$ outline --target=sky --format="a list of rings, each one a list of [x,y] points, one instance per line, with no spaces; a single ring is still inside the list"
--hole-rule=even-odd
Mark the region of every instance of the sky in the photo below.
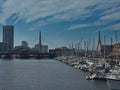
[[[64,46],[68,46],[72,43],[75,43],[87,41],[94,39],[96,39],[95,40],[97,44],[98,37],[97,39],[98,33],[98,31],[101,31],[101,39],[103,44],[103,37],[106,36],[106,44],[110,44],[110,39],[112,36],[114,43],[115,41],[115,33],[116,31],[118,37],[117,39],[118,43],[120,41],[119,37],[120,31],[120,0],[0,0],[0,40],[2,43],[2,29],[3,25],[14,25],[14,38],[15,46],[20,45],[23,40],[28,42],[29,46],[33,47],[33,46],[39,42],[39,35],[38,37],[40,30],[42,33],[42,44],[50,46],[48,47],[50,48],[54,48]]]

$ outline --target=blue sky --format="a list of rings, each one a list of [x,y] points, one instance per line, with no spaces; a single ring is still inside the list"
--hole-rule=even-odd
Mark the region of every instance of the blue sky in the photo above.
[[[118,35],[118,41],[120,41],[119,39],[120,21],[120,0],[0,0],[0,41],[2,41],[2,26],[5,25],[14,25],[15,27],[15,31],[14,29],[15,35],[15,45],[20,45],[22,40],[24,40],[28,42],[28,43],[31,47],[38,43],[38,34],[40,30],[42,33],[42,43],[45,44],[49,45],[49,48],[53,48],[61,46],[67,46],[68,44],[80,42],[82,37],[83,41],[89,41],[89,38],[94,38],[97,43],[97,34],[100,29],[102,37],[102,40],[104,35],[106,35],[106,43],[110,45],[110,38],[113,37],[113,41],[115,36],[114,33],[116,31]]]

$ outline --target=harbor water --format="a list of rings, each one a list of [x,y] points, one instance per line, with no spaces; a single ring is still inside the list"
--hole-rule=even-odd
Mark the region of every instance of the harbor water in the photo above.
[[[88,73],[72,67],[62,63],[56,60],[50,59],[40,59],[42,60],[34,59],[24,59],[4,60],[0,59],[0,90],[110,90],[108,85],[107,85],[106,81],[101,80],[97,81],[93,80],[89,81],[85,78]]]

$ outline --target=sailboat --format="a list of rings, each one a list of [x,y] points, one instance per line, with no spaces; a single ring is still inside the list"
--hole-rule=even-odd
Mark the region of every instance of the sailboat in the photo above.
[[[99,64],[95,66],[93,72],[94,70],[93,74],[90,75],[85,78],[88,80],[106,80],[106,72],[107,74],[106,70],[106,66],[105,53],[105,36],[104,39],[104,64],[103,66],[101,61],[103,60],[100,58],[99,63]],[[100,31],[99,34],[99,42],[97,42],[101,44],[100,35]],[[100,51],[100,55],[101,57],[101,49]],[[97,46],[97,48],[98,48],[98,47]]]

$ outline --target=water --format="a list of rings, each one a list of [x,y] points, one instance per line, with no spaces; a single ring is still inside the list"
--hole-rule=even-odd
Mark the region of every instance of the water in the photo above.
[[[45,60],[35,60],[37,59],[26,60],[28,59],[24,60],[17,59],[15,60],[0,60],[0,90],[109,90],[106,82],[104,81],[88,81],[85,79],[85,75],[86,77],[87,73],[83,72],[82,71],[66,65],[58,61],[54,60],[47,59]]]

